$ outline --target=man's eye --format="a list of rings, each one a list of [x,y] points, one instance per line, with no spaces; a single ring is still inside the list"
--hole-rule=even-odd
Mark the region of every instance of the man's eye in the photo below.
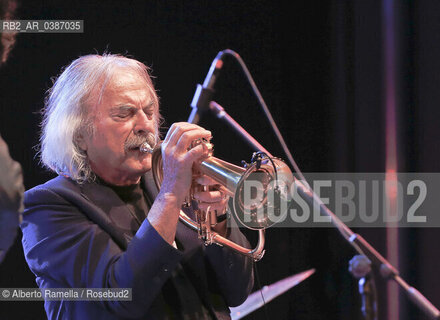
[[[121,113],[117,114],[117,117],[121,119],[124,119],[130,117],[131,113],[129,112],[123,112],[125,113]]]

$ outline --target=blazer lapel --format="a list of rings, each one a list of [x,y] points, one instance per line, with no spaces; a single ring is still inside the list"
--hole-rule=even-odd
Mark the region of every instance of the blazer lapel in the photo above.
[[[126,205],[110,187],[94,182],[81,185],[81,193],[82,197],[89,201],[90,205],[93,206],[93,210],[86,210],[86,213],[90,219],[96,223],[112,236],[115,241],[121,248],[125,250],[127,246],[140,226]],[[148,204],[151,207],[159,191],[155,184],[152,174],[150,169],[144,176],[141,181],[144,187]]]
[[[94,210],[87,210],[86,213],[90,219],[96,223],[107,232],[108,232],[120,247],[125,250],[127,246],[139,227],[139,223],[134,218],[126,205],[110,187],[96,183],[85,183],[81,188],[81,195],[86,199],[94,206]]]

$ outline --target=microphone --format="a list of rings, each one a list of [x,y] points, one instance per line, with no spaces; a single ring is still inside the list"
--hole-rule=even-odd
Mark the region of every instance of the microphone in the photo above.
[[[223,51],[220,51],[215,58],[212,63],[208,73],[204,81],[203,85],[197,84],[197,88],[191,103],[192,110],[188,120],[189,123],[197,124],[200,119],[200,115],[209,109],[209,103],[211,102],[214,91],[214,85],[220,73],[220,71],[223,65],[222,57],[224,53]]]

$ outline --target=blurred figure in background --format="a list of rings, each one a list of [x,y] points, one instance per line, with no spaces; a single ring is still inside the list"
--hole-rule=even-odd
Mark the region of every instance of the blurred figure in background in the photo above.
[[[20,218],[20,214],[23,210],[23,195],[24,189],[21,165],[10,157],[8,146],[0,135],[0,262],[2,261],[8,249],[13,243],[15,239]],[[16,33],[5,33],[1,33],[0,50],[0,66],[6,62],[9,54],[15,42]],[[0,0],[0,20],[9,20],[13,19],[13,15],[17,7],[17,3],[13,0]]]
[[[20,215],[23,210],[23,195],[24,189],[22,171],[20,164],[12,159],[9,154],[8,147],[2,138],[0,136],[0,221],[0,261],[2,261],[8,249],[13,243],[16,236],[18,224],[20,219]]]

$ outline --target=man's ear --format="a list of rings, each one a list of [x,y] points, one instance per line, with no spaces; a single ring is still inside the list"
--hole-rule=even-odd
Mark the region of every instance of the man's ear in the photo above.
[[[85,139],[84,138],[83,134],[77,134],[74,139],[76,144],[81,150],[86,151],[87,151],[87,144]]]

